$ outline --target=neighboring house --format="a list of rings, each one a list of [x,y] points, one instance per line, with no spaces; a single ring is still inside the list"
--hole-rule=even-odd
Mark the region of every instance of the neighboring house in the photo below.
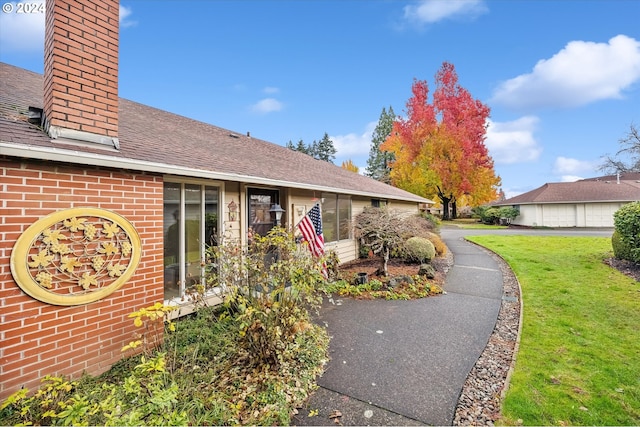
[[[132,339],[135,329],[127,314],[160,301],[182,302],[186,286],[201,279],[204,248],[226,238],[246,243],[248,232],[266,233],[274,224],[273,208],[278,204],[285,210],[281,225],[293,228],[311,207],[321,202],[326,250],[335,250],[343,263],[358,257],[358,243],[351,232],[350,220],[367,206],[387,204],[390,208],[413,214],[434,202],[275,144],[166,112],[118,97],[118,1],[58,0],[47,2],[46,15],[44,76],[5,64],[0,64],[0,255],[0,400],[23,386],[34,388],[45,374],[78,375],[84,371],[95,374],[107,369],[121,357],[121,348]]]
[[[614,175],[563,183],[548,183],[536,189],[509,199],[493,204],[495,206],[511,206],[517,208],[521,214],[510,223],[515,225],[532,226],[563,227],[614,227],[613,215],[620,207],[627,203],[640,200],[640,173],[629,173],[618,176]]]

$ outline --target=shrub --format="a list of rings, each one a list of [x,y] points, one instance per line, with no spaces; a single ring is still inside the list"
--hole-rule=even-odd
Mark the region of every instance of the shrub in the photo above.
[[[62,377],[47,376],[43,378],[41,388],[28,398],[28,389],[22,389],[10,396],[0,407],[0,424],[5,425],[17,424],[28,425],[105,425],[109,426],[164,425],[186,425],[188,421],[187,413],[177,409],[178,387],[166,373],[164,354],[160,353],[154,357],[137,365],[123,383],[117,384],[105,382],[100,387],[82,388],[93,385],[88,379],[83,383],[68,380]]]
[[[431,223],[431,229],[433,230],[437,230],[440,226],[441,222],[439,218],[432,214],[428,212],[423,212],[420,216],[427,220],[430,225]]]
[[[429,239],[421,237],[412,237],[405,242],[404,247],[404,252],[407,260],[423,263],[426,262],[430,262],[435,256],[436,251],[434,245]]]
[[[290,357],[291,344],[295,342],[299,331],[310,328],[309,309],[318,309],[321,299],[316,291],[324,282],[322,271],[323,262],[312,257],[306,248],[298,246],[292,233],[276,226],[265,236],[255,235],[245,255],[227,256],[218,253],[215,257],[219,262],[220,280],[229,282],[225,286],[235,289],[226,304],[240,324],[239,343],[253,367],[268,366],[275,369],[287,364]]]
[[[406,239],[416,236],[422,237],[426,237],[437,229],[437,224],[430,219],[430,217],[425,217],[424,214],[417,214],[405,217],[404,216],[402,220],[404,223],[405,228],[403,237]]]
[[[443,256],[445,253],[446,255],[447,247],[438,234],[433,233],[429,233],[427,237],[431,242],[434,246],[435,250],[437,256]]]
[[[508,223],[519,215],[518,209],[511,207],[505,207],[479,206],[472,209],[474,216],[478,217],[483,224],[493,225],[494,224],[500,224],[500,219],[506,219]]]
[[[629,253],[629,258],[624,258],[637,263],[640,262],[640,201],[626,204],[614,213],[614,224],[615,230],[619,234],[619,238],[622,243],[628,247]],[[624,255],[625,251],[623,248],[622,252]]]
[[[631,246],[625,242],[621,239],[620,234],[617,230],[614,230],[611,240],[612,245],[615,258],[623,260],[632,260],[632,255]]]
[[[396,212],[390,211],[387,206],[379,208],[375,207],[366,207],[363,212],[356,216],[353,224],[356,237],[360,239],[361,244],[370,247],[373,253],[382,257],[382,264],[380,269],[386,277],[388,274],[388,261],[392,252],[401,246],[411,232],[403,216]]]

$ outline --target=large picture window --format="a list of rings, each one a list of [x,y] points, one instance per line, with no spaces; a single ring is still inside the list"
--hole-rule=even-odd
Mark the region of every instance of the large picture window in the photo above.
[[[323,230],[324,238],[325,242],[332,242],[351,238],[351,200],[350,196],[327,193],[323,193],[322,197],[323,199],[322,208]]]
[[[165,299],[180,297],[184,294],[185,288],[200,283],[203,279],[203,271],[202,260],[207,246],[216,244],[218,235],[219,201],[219,191],[218,187],[189,183],[164,182],[164,200],[164,279]]]

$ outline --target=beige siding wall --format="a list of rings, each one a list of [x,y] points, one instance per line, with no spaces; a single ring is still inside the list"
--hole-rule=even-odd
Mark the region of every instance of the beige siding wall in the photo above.
[[[238,183],[228,183],[225,185],[224,210],[225,231],[235,237],[241,236],[244,242],[246,240],[247,221],[246,214],[246,186]],[[293,229],[310,209],[320,201],[321,193],[300,189],[281,189],[281,205],[285,212],[283,224]],[[356,239],[352,238],[333,242],[327,242],[325,248],[336,252],[341,263],[351,261],[358,258],[358,243]],[[418,212],[418,204],[414,202],[394,202],[389,203],[389,207],[396,211],[410,215]],[[352,196],[352,219],[364,210],[366,206],[371,206],[371,197]],[[232,199],[238,206],[238,221],[232,222],[228,221],[228,205]]]
[[[564,227],[613,227],[613,214],[624,203],[579,203],[575,204],[554,204],[520,205],[520,214],[512,223],[516,225],[531,226]]]
[[[223,197],[221,197],[222,224],[225,238],[236,239],[240,238],[246,235],[246,218],[244,217],[246,212],[246,199],[240,192],[240,185],[236,182],[226,182],[224,186]],[[230,216],[229,204],[233,201],[236,205],[236,213],[234,221]]]
[[[418,204],[414,202],[408,202],[394,201],[389,203],[389,207],[390,209],[401,213],[405,215],[412,215],[418,213]]]

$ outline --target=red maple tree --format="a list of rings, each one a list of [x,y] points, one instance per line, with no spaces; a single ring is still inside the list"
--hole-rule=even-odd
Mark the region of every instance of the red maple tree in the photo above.
[[[455,68],[452,63],[444,62],[435,79],[436,85],[432,103],[429,102],[429,89],[426,81],[414,80],[412,87],[412,96],[407,102],[407,117],[395,120],[392,133],[379,149],[395,153],[395,160],[391,166],[391,180],[394,185],[424,196],[439,199],[443,207],[443,219],[449,219],[449,204],[453,207],[452,218],[457,216],[456,208],[459,201],[472,204],[482,204],[496,199],[500,178],[495,174],[493,161],[484,143],[486,136],[486,124],[490,112],[489,107],[472,97],[468,90],[459,85]]]

